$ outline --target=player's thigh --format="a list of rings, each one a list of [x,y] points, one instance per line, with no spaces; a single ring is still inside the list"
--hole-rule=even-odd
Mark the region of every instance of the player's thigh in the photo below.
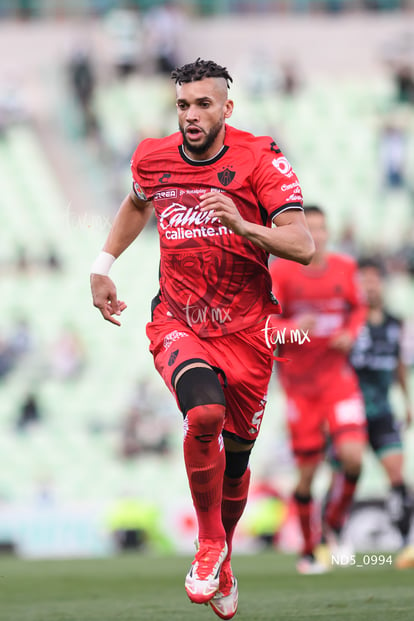
[[[273,364],[272,352],[266,343],[262,323],[247,330],[244,330],[224,338],[221,344],[217,342],[216,364],[224,371],[226,378],[224,391],[226,399],[226,419],[224,429],[226,434],[231,437],[233,435],[243,439],[247,442],[254,442],[258,434],[267,402],[267,395]]]
[[[361,462],[367,439],[365,410],[362,396],[360,392],[351,387],[348,392],[342,390],[339,396],[335,398],[335,394],[330,395],[326,408],[329,433],[335,454],[342,463],[356,464]]]
[[[390,412],[370,418],[367,421],[368,438],[371,446],[377,457],[381,459],[384,454],[398,452],[402,450],[402,446],[401,435],[397,424],[394,418]]]
[[[287,425],[290,437],[291,447],[297,464],[299,468],[303,467],[312,469],[314,465],[320,462],[325,451],[326,439],[324,428],[323,409],[318,400],[307,398],[292,394],[286,395],[286,409]]]
[[[188,327],[167,315],[161,303],[153,312],[153,320],[147,324],[147,335],[150,341],[150,350],[154,359],[154,364],[170,391],[175,395],[175,387],[179,378],[185,371],[197,366],[209,366],[214,367],[214,359],[199,337]]]

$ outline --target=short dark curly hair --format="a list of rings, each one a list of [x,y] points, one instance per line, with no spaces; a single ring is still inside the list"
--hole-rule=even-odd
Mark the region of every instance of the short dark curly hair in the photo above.
[[[171,74],[171,79],[175,81],[176,84],[188,83],[201,80],[205,78],[224,78],[227,83],[227,87],[230,87],[230,82],[234,81],[228,72],[226,67],[223,67],[211,60],[203,60],[198,57],[195,62],[186,64],[173,70]]]
[[[378,255],[373,255],[371,256],[365,256],[359,257],[358,262],[357,261],[359,270],[368,269],[372,269],[376,270],[381,277],[386,277],[387,273],[384,261],[382,257]]]
[[[310,204],[308,205],[304,205],[304,211],[305,215],[314,214],[322,215],[325,216],[325,212],[323,208],[318,205],[314,204]]]

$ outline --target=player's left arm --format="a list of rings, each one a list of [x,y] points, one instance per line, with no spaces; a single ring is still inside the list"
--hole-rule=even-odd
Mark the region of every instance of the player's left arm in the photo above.
[[[400,388],[403,395],[405,406],[405,421],[407,427],[412,423],[412,407],[409,388],[408,375],[408,370],[406,365],[403,360],[400,347],[397,366],[396,371],[396,380]]]
[[[276,226],[271,228],[258,224],[243,219],[234,202],[230,197],[220,192],[213,191],[201,196],[200,210],[206,212],[212,212],[212,216],[218,217],[221,224],[229,228],[235,233],[244,237],[260,248],[271,254],[279,257],[296,261],[303,264],[308,264],[312,258],[314,251],[314,243],[308,228],[303,211],[295,208],[288,209],[277,215],[273,220]]]
[[[359,333],[365,323],[367,315],[367,308],[364,297],[358,282],[356,265],[353,261],[350,270],[349,289],[347,295],[347,300],[349,307],[347,319],[345,326],[333,335],[330,341],[330,347],[341,351],[347,354],[350,352]]]

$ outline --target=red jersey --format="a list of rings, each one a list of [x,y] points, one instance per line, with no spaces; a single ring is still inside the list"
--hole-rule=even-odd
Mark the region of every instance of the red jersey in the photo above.
[[[302,207],[302,195],[296,175],[276,144],[270,137],[258,137],[226,125],[224,146],[215,157],[204,161],[196,161],[189,158],[183,149],[181,131],[161,139],[147,139],[140,143],[131,160],[134,191],[139,198],[152,201],[154,205],[160,241],[160,295],[172,315],[189,326],[201,337],[219,336],[250,327],[266,315],[281,312],[272,292],[271,278],[268,269],[268,253],[224,226],[209,212],[199,212],[200,196],[209,191],[224,192],[232,199],[245,220],[270,227],[274,217],[286,209]]]
[[[283,308],[283,318],[276,318],[268,335],[268,339],[274,344],[279,343],[279,353],[290,360],[279,365],[278,370],[281,382],[287,392],[308,397],[312,397],[330,389],[335,389],[343,378],[353,374],[346,354],[330,347],[330,341],[336,333],[346,329],[355,337],[364,323],[366,315],[366,308],[356,280],[356,264],[352,258],[342,255],[331,253],[327,256],[325,267],[304,266],[284,259],[275,260],[270,267],[274,292],[280,300]],[[299,331],[296,321],[299,316],[308,313],[314,314],[316,318],[316,325],[308,335]]]

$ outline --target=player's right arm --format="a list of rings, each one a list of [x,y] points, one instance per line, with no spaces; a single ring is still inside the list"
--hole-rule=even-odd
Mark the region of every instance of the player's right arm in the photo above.
[[[149,219],[153,210],[153,205],[151,201],[145,201],[138,198],[132,190],[124,199],[115,217],[106,241],[102,250],[111,254],[116,258],[131,244],[142,231]]]
[[[141,232],[150,218],[153,208],[152,203],[138,198],[132,190],[124,199],[115,217],[110,231],[103,247],[103,252],[107,253],[116,259],[136,238]],[[116,325],[121,324],[114,316],[119,316],[126,307],[125,303],[119,300],[114,282],[108,275],[95,273],[92,272],[90,278],[93,303],[95,307],[99,309],[104,319]]]

